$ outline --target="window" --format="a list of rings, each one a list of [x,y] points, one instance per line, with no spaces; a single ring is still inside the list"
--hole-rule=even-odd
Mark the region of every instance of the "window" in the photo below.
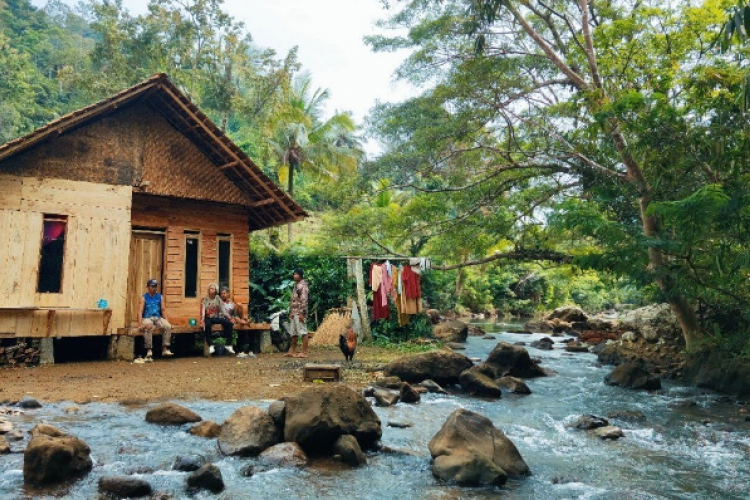
[[[218,282],[220,289],[223,287],[228,287],[231,291],[231,273],[232,269],[231,262],[231,236],[219,235],[217,239],[218,241]]]
[[[185,260],[184,285],[184,296],[188,298],[193,298],[197,297],[199,272],[199,250],[200,242],[199,235],[195,233],[190,233],[186,232],[186,236],[185,241],[186,245]]]
[[[43,230],[40,257],[37,292],[42,293],[61,293],[62,286],[65,240],[67,224],[67,217],[63,216],[59,216],[45,215],[43,221]]]

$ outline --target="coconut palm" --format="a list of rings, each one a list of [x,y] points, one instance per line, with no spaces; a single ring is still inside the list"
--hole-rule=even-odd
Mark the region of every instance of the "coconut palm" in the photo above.
[[[348,113],[337,112],[327,120],[322,119],[323,105],[329,97],[328,90],[318,88],[313,90],[310,74],[304,73],[295,78],[289,92],[284,112],[280,114],[277,124],[277,132],[271,144],[279,160],[279,178],[282,183],[286,181],[289,195],[293,197],[295,173],[307,171],[320,176],[333,177],[356,171],[357,165],[362,153],[360,142],[355,133],[356,126]],[[288,224],[289,243],[293,238],[292,225]]]

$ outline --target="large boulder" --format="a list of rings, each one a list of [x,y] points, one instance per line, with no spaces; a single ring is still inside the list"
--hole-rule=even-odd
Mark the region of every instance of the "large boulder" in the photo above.
[[[429,450],[434,460],[433,473],[436,477],[446,480],[453,480],[461,484],[471,485],[486,484],[503,484],[509,476],[529,475],[530,471],[514,444],[507,438],[501,430],[496,428],[488,418],[473,412],[462,409],[458,409],[451,414],[441,429],[429,442]]]
[[[59,483],[82,476],[89,472],[93,465],[90,455],[90,448],[86,443],[79,439],[51,426],[45,426],[51,428],[49,434],[38,433],[32,437],[24,453],[23,473],[25,482],[40,485],[46,485]]]
[[[475,368],[463,371],[460,376],[459,381],[462,389],[474,396],[497,398],[501,397],[501,390],[494,380]]]
[[[198,422],[202,420],[200,416],[191,410],[175,403],[163,403],[149,410],[146,414],[146,422],[167,425],[182,425],[182,424]]]
[[[284,442],[273,446],[264,451],[259,457],[263,463],[276,466],[285,467],[297,467],[307,465],[308,461],[308,457],[297,443],[289,442]]]
[[[568,323],[579,322],[583,322],[587,321],[588,317],[584,311],[578,307],[574,306],[564,306],[556,308],[545,319],[550,320],[559,319]]]
[[[278,400],[273,402],[269,405],[268,412],[272,419],[273,419],[277,426],[283,429],[285,416],[285,408],[286,404],[284,400]]]
[[[661,388],[661,380],[658,376],[653,376],[639,363],[632,362],[619,365],[609,374],[605,378],[605,383],[608,385],[639,390],[657,390]]]
[[[493,378],[499,378],[505,376],[511,376],[521,378],[530,378],[546,376],[546,374],[538,364],[531,359],[528,352],[525,348],[508,343],[500,342],[489,355],[484,364],[493,370]]]
[[[338,438],[343,435],[351,435],[355,437],[362,449],[373,449],[382,435],[381,421],[365,398],[357,392],[345,386],[337,385],[326,385],[303,390],[298,396],[286,399],[284,430],[284,441],[297,442],[308,454],[317,455],[329,454]]]
[[[469,332],[469,325],[459,320],[451,320],[446,322],[440,323],[433,327],[433,336],[445,343],[452,342],[466,342]]]
[[[215,464],[207,464],[191,474],[187,479],[187,485],[189,489],[196,490],[208,490],[214,493],[218,493],[224,490],[225,487],[222,475],[220,470]]]
[[[656,342],[660,338],[667,340],[673,340],[682,338],[682,331],[678,321],[671,308],[668,304],[656,304],[629,311],[623,312],[620,317],[621,328],[624,330],[631,330],[637,333],[643,338],[650,342]]]
[[[412,383],[417,383],[430,379],[442,385],[450,385],[458,383],[459,376],[463,371],[472,367],[473,363],[468,357],[447,349],[433,351],[400,357],[388,364],[384,370],[388,375],[397,376],[402,380]]]
[[[130,476],[103,476],[99,482],[99,491],[110,496],[117,498],[137,498],[152,495],[152,486],[145,480]]]
[[[446,391],[438,384],[432,380],[428,379],[421,381],[420,386],[424,388],[431,393],[446,394]]]
[[[281,441],[281,432],[270,415],[266,412],[256,407],[248,406],[237,409],[223,425],[218,440],[219,449],[224,455],[235,456],[255,456]]]
[[[350,435],[341,435],[336,441],[333,446],[333,453],[339,456],[344,463],[355,467],[362,466],[367,464],[367,460],[356,439]]]

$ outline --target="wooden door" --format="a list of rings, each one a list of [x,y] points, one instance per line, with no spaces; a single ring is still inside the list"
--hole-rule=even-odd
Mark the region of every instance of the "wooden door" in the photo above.
[[[128,281],[128,293],[126,313],[126,323],[136,327],[138,319],[138,306],[140,298],[146,291],[146,282],[152,278],[159,280],[159,292],[162,293],[163,281],[163,258],[164,236],[156,233],[133,231],[130,250]]]

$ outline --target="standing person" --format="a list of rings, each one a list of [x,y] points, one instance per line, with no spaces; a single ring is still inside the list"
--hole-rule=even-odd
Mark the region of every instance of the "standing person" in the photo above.
[[[303,270],[299,268],[294,270],[293,277],[295,284],[292,294],[292,298],[290,306],[291,344],[290,352],[284,355],[288,357],[308,358],[308,334],[305,323],[308,313],[308,301],[309,291],[308,284],[303,278]],[[296,351],[299,337],[302,337],[303,347],[303,351],[300,355]]]
[[[232,301],[227,287],[222,287],[220,292],[221,304],[221,311],[223,316],[231,321],[235,326],[240,325],[248,325],[249,319],[244,316],[244,311],[242,306],[236,304]],[[246,358],[248,357],[255,358],[255,354],[250,351],[249,338],[248,330],[238,330],[237,348],[239,352],[237,358]]]
[[[223,327],[222,337],[226,340],[225,347],[230,354],[235,354],[231,344],[232,340],[233,323],[222,315],[221,300],[218,294],[218,285],[214,284],[210,284],[207,291],[207,296],[202,299],[200,316],[201,320],[200,326],[204,328],[204,335],[205,341],[209,346],[209,353],[213,354],[215,350],[212,337],[212,325],[219,324]]]
[[[147,351],[146,360],[152,360],[153,355],[152,351],[153,331],[155,327],[163,328],[162,356],[167,357],[174,356],[170,350],[171,332],[172,327],[167,318],[165,301],[162,295],[157,293],[158,283],[157,279],[149,279],[147,282],[147,293],[143,294],[139,301],[139,325],[143,329],[144,345]]]

